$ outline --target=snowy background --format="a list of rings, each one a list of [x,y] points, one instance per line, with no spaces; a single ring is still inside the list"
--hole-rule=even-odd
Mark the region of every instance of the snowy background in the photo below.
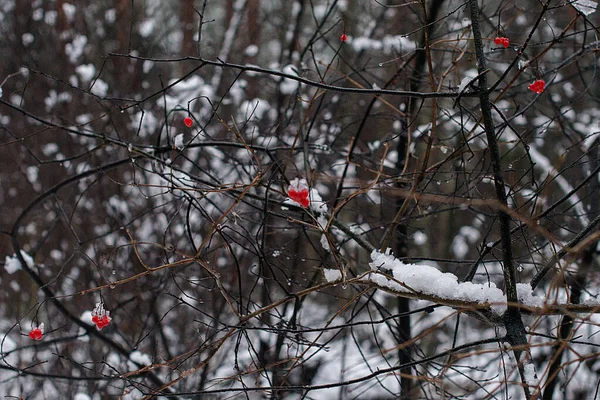
[[[0,1],[0,208],[0,394],[25,399],[259,398],[286,399],[485,399],[524,398],[524,390],[547,399],[600,398],[599,317],[600,127],[596,1],[479,1],[479,25],[472,24],[473,1],[430,1],[276,0],[182,0]],[[98,302],[110,313],[111,322],[100,330],[91,319]],[[489,101],[480,98],[481,75],[487,78]],[[545,88],[536,94],[529,85],[543,79]],[[28,335],[44,323],[41,341]],[[502,216],[508,221],[509,236],[502,237]],[[514,334],[514,316],[524,331]],[[490,106],[491,120],[485,121],[485,105]],[[289,190],[304,190],[308,200]]]

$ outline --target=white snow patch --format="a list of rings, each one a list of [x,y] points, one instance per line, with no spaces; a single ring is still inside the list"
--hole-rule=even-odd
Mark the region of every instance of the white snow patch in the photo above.
[[[34,39],[34,35],[28,32],[23,34],[21,40],[22,40],[22,44],[26,47],[33,43]]]
[[[116,20],[116,9],[112,8],[107,10],[106,9],[104,17],[106,22],[107,22],[110,24],[115,22]]]
[[[254,121],[262,120],[272,107],[267,100],[257,98],[251,100],[247,100],[242,103],[239,110],[243,113],[242,116],[244,119],[248,119]]]
[[[570,98],[574,96],[575,96],[576,92],[575,87],[572,82],[565,82],[563,85],[563,90],[564,90],[566,95]]]
[[[155,19],[148,19],[144,21],[139,25],[139,32],[141,36],[145,38],[151,35],[154,30],[155,25],[156,21]]]
[[[143,73],[146,74],[147,74],[154,65],[154,62],[150,60],[145,60],[143,64]]]
[[[460,235],[458,235],[453,239],[452,246],[452,250],[455,255],[460,259],[464,258],[467,254],[470,248],[465,237]]]
[[[473,69],[468,69],[470,70],[465,71],[465,76],[461,81],[457,89],[458,92],[462,92],[466,90],[469,84],[476,78],[478,74],[477,70]]]
[[[461,93],[465,91],[470,83],[473,82],[474,78],[472,77],[464,77],[458,86],[457,91]]]
[[[77,35],[72,42],[65,45],[65,52],[69,59],[72,64],[76,64],[78,59],[83,53],[84,49],[87,44],[88,40],[86,36]]]
[[[137,350],[135,351],[134,351],[130,354],[129,359],[135,363],[145,366],[150,365],[152,364],[152,360],[150,356]],[[131,363],[129,364],[131,370],[137,370],[138,368],[135,364]]]
[[[77,124],[82,126],[88,124],[94,118],[92,114],[88,113],[84,114],[82,114],[75,117],[75,122],[76,120]]]
[[[2,344],[1,351],[3,353],[11,352],[17,348],[17,345],[15,341],[5,334],[1,334],[0,337],[0,344]]]
[[[324,250],[330,252],[331,250],[329,243],[325,234],[323,234],[320,239],[320,243]]]
[[[191,97],[200,99],[204,97],[211,99],[214,97],[214,89],[208,84],[205,83],[199,75],[194,75],[184,81],[178,82],[176,86],[172,88],[170,94],[166,96],[166,108],[171,109],[187,103]],[[176,79],[171,79],[168,84],[176,83]],[[206,101],[205,98],[202,103]]]
[[[528,67],[529,63],[529,61],[527,60],[519,60],[518,63],[518,67],[520,70],[524,70]]]
[[[43,15],[45,23],[52,26],[55,25],[58,16],[58,12],[55,10],[49,10]],[[43,9],[40,9],[41,13],[43,13]]]
[[[373,39],[365,36],[355,37],[348,36],[348,41],[356,52],[360,52],[365,50],[380,51],[387,55],[394,53],[402,53],[416,49],[416,43],[404,35],[397,35],[393,36],[389,35],[385,35],[382,39]]]
[[[529,362],[523,366],[524,370],[524,377],[525,381],[528,386],[533,387],[538,385],[538,380],[536,376],[536,374],[535,367],[533,363]]]
[[[259,49],[257,45],[251,44],[245,49],[244,54],[247,56],[252,57],[256,56],[259,52]]]
[[[62,6],[63,11],[68,20],[71,22],[74,20],[74,16],[76,11],[76,6],[72,4],[68,3],[64,3]]]
[[[576,0],[570,4],[573,6],[573,7],[584,15],[586,16],[589,15],[595,11],[597,7],[597,1],[595,0]]]
[[[358,52],[368,49],[375,50],[380,50],[382,46],[381,42],[376,40],[371,39],[366,37],[349,37],[348,40],[351,44],[355,51]]]
[[[279,88],[281,93],[285,95],[290,95],[296,92],[300,84],[299,82],[291,79],[284,79],[280,84]],[[295,67],[292,65],[287,65],[283,68],[283,72],[289,75],[294,76],[298,76]]]
[[[5,264],[4,268],[8,274],[12,274],[22,269],[22,266],[16,254],[12,256],[6,256],[5,260]],[[29,268],[34,268],[35,263],[32,257],[23,250],[21,250],[20,253]]]
[[[81,321],[91,326],[95,325],[94,324],[91,320],[92,316],[92,314],[91,310],[86,310],[81,314],[80,319]],[[80,328],[79,334],[81,334],[85,333],[85,329],[84,331],[83,328]]]
[[[586,299],[582,304],[590,306],[595,306],[600,305],[600,299],[592,297],[590,297]]]
[[[420,231],[415,231],[417,232],[413,233],[413,240],[417,246],[423,246],[426,242],[427,244],[427,235],[424,233]]]
[[[328,222],[328,220],[324,214],[320,214],[317,219],[317,223],[320,229],[324,231],[326,230]]]
[[[327,204],[323,201],[316,188],[311,188],[309,193],[310,203],[309,207],[314,211],[320,213],[327,213],[328,209],[328,208]]]
[[[151,113],[147,112],[143,114],[141,111],[132,116],[132,120],[131,125],[134,129],[138,130],[139,129],[138,133],[141,138],[145,138],[152,134],[155,130],[157,126],[158,122],[157,118]]]
[[[91,82],[94,77],[96,73],[95,65],[91,64],[83,64],[76,67],[75,71],[79,76],[83,82]]]
[[[105,97],[108,91],[108,84],[102,80],[101,79],[97,79],[94,84],[90,91],[94,94],[100,97]]]
[[[542,308],[546,303],[546,298],[542,296],[537,296],[533,295],[533,291],[531,285],[528,283],[517,283],[517,291],[518,297],[520,302],[525,305],[531,307]]]
[[[376,250],[371,253],[371,261],[370,266],[373,271],[383,268],[392,271],[393,281],[380,274],[372,274],[368,279],[379,285],[399,292],[412,293],[420,293],[434,296],[450,300],[476,302],[480,304],[488,304],[493,312],[500,314],[504,312],[507,306],[504,293],[492,282],[481,284],[466,282],[459,283],[456,275],[449,273],[443,273],[433,266],[421,264],[406,264],[392,256],[389,251],[384,254]]]
[[[325,278],[328,282],[333,282],[338,280],[341,279],[342,275],[339,269],[323,269],[323,271]]]
[[[466,256],[469,250],[472,246],[471,245],[479,240],[480,236],[479,230],[473,227],[469,226],[464,226],[460,228],[459,234],[453,238],[452,249],[458,258],[462,258]]]
[[[177,135],[176,135],[174,139],[174,147],[181,150],[184,146],[184,135],[185,134],[181,133]]]
[[[39,174],[39,168],[36,166],[28,166],[26,170],[26,175],[29,182],[33,184],[37,183]]]
[[[321,235],[320,242],[323,249],[329,252],[331,251],[330,245],[326,235],[325,234],[327,228],[328,220],[325,215],[324,213],[323,213],[318,216],[317,220],[317,224],[319,227],[324,233]]]
[[[42,8],[38,8],[32,11],[32,19],[35,21],[41,21],[44,17],[44,11]],[[4,15],[3,18],[4,20]]]

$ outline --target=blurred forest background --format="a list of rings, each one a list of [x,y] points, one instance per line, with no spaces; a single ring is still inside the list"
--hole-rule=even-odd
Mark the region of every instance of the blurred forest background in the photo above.
[[[211,398],[332,399],[503,399],[512,398],[585,399],[600,398],[599,258],[600,186],[598,51],[600,47],[596,1],[586,0],[367,0],[96,0],[0,0],[0,289],[0,392],[10,399],[207,399]],[[490,300],[480,301],[442,294],[434,278],[429,289],[409,287],[392,268],[375,264],[379,250],[394,256],[428,283],[422,272],[435,268],[455,280],[506,293],[503,314]],[[287,199],[287,187],[294,178],[305,178],[311,189],[311,205],[306,209]],[[112,322],[100,331],[91,323],[91,311],[99,301],[111,312]],[[41,341],[30,340],[29,331],[43,322],[46,328]],[[544,92],[534,93],[528,85],[543,79]],[[496,38],[509,38],[506,49]]]

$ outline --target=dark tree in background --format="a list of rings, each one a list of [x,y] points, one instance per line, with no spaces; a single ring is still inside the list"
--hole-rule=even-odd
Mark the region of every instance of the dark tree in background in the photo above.
[[[598,77],[600,40],[596,0],[411,1],[305,0],[286,1],[244,0],[0,1],[0,205],[0,392],[11,399],[158,399],[246,398],[367,399],[510,398],[575,399],[600,398],[600,276],[598,250],[600,214]]]

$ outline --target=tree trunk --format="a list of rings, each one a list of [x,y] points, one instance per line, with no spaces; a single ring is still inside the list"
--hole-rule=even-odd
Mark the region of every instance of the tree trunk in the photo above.
[[[181,50],[181,54],[185,56],[193,56],[195,48],[194,43],[194,35],[196,27],[194,23],[195,21],[194,0],[182,0],[181,4],[180,15],[180,20],[183,32],[183,37]]]

